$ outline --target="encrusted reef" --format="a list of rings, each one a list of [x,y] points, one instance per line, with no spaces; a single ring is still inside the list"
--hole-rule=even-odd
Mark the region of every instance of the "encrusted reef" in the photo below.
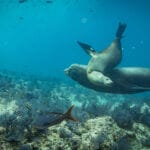
[[[119,127],[118,126],[111,117],[107,116],[103,117],[99,117],[92,119],[90,119],[83,123],[83,124],[79,123],[75,125],[63,123],[57,126],[51,127],[48,130],[48,132],[45,138],[40,139],[30,144],[34,147],[39,146],[36,148],[41,147],[40,149],[56,149],[61,150],[59,149],[65,150],[63,149],[70,150],[101,150],[118,150],[116,149],[123,150],[136,149],[138,150],[143,149],[148,150],[150,132],[149,128],[141,124],[137,123],[134,124],[133,129],[134,130],[130,131],[123,129]]]
[[[87,150],[85,149],[92,150],[118,150],[116,149],[123,150],[128,150],[132,149],[141,150],[148,150],[150,134],[150,129],[147,127],[139,123],[135,123],[132,130],[130,131],[123,129],[119,127],[118,126],[111,117],[107,116],[103,117],[99,117],[92,119],[90,119],[83,123],[79,123],[75,124],[65,122],[65,121],[58,125],[51,127],[50,127],[46,130],[41,131],[37,131],[30,141],[23,141],[19,143],[15,141],[11,142],[2,141],[2,136],[1,139],[1,144],[0,148],[3,149],[18,149],[22,150],[26,149],[31,150],[37,149],[38,150],[50,150],[48,149],[55,150]],[[2,135],[2,133],[6,131],[2,127],[0,131]]]
[[[88,149],[92,150],[101,148],[102,149],[110,149],[110,148],[114,141],[115,141],[121,137],[122,135],[119,133],[123,130],[119,128],[118,128],[116,124],[112,124],[114,123],[111,117],[103,117],[99,118],[91,119],[82,124],[80,123],[77,124],[73,126],[70,124],[64,125],[66,124],[62,124],[57,128],[55,127],[49,128],[49,133],[54,132],[58,135],[56,144],[52,139],[51,142],[52,142],[49,146],[53,149],[52,144],[55,148],[56,147],[59,149],[69,149],[67,150],[76,149],[82,149],[80,150]],[[49,143],[50,141],[46,140],[45,143]],[[58,145],[57,142],[61,144]]]
[[[50,150],[48,149],[55,150],[87,150],[85,149],[92,150],[118,150],[116,149],[123,150],[128,150],[132,149],[141,150],[149,150],[150,143],[150,129],[144,125],[143,125],[139,123],[134,123],[133,128],[131,131],[126,130],[119,127],[114,121],[111,117],[107,116],[103,117],[99,117],[92,119],[90,119],[83,123],[78,123],[74,124],[65,122],[65,121],[58,125],[50,127],[46,130],[36,131],[32,137],[31,139],[19,141],[13,140],[14,141],[9,141],[5,139],[4,135],[6,131],[2,126],[0,129],[1,136],[0,140],[1,146],[0,144],[0,149],[7,149],[32,150]]]
[[[82,87],[73,83],[65,83],[60,80],[52,78],[39,78],[7,72],[2,72],[0,75],[0,138],[0,149],[3,150],[150,150],[150,100],[149,96],[145,97],[142,96],[138,98],[135,96],[130,97],[130,96],[115,95],[95,92]],[[78,122],[64,121],[62,123],[42,129],[36,129],[33,124],[34,121],[38,114],[43,114],[51,112],[64,112],[74,103],[75,107],[73,110],[73,116],[79,120]]]

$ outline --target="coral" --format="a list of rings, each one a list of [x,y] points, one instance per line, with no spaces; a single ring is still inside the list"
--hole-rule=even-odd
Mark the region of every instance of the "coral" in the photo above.
[[[136,140],[132,141],[133,145],[134,145],[134,149],[142,149],[146,149],[149,144],[150,130],[150,128],[140,123],[134,123],[133,128],[133,132],[134,132],[136,136]],[[138,145],[138,148],[137,147]]]

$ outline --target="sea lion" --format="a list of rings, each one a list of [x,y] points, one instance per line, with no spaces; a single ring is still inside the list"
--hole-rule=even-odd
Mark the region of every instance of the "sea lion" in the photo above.
[[[111,86],[112,86],[113,82],[111,79],[112,78],[108,78],[110,77],[105,75],[101,72],[95,71],[92,71],[92,73],[86,75],[89,75],[87,76],[90,81],[91,82],[96,85]]]
[[[107,75],[108,76],[114,81],[119,84],[125,87],[135,89],[142,88],[147,89],[145,88],[150,89],[150,68],[138,67],[123,67],[119,68],[116,68],[110,71]]]
[[[65,69],[65,73],[71,78],[76,81],[83,86],[92,89],[96,91],[103,92],[119,94],[131,94],[143,92],[148,91],[150,91],[150,68],[134,67],[114,68],[116,69],[111,70],[107,75],[113,82],[114,83],[110,86],[106,86],[101,84],[94,84],[88,79],[87,74],[87,66],[85,65],[76,64],[72,64],[69,68]]]
[[[83,48],[85,52],[91,56],[91,58],[87,66],[87,76],[90,81],[94,84],[101,84],[110,86],[113,82],[109,77],[105,76],[105,72],[106,73],[119,64],[122,58],[122,52],[121,41],[122,35],[126,27],[126,24],[119,23],[118,30],[117,28],[116,36],[112,43],[105,49],[103,51],[97,52],[90,45],[77,41],[78,44]],[[102,80],[99,79],[102,78]]]

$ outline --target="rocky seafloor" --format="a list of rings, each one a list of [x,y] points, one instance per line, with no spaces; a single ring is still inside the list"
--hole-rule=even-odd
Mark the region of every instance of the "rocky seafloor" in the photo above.
[[[0,150],[150,150],[150,96],[121,95],[102,93],[98,93],[80,86],[74,83],[69,83],[52,77],[46,78],[31,76],[4,71],[0,71]],[[34,120],[39,113],[46,113],[54,111],[57,112],[65,112],[74,103],[73,115],[79,120],[78,122],[64,121],[62,123],[55,125],[43,130],[38,130],[34,128],[32,124]]]

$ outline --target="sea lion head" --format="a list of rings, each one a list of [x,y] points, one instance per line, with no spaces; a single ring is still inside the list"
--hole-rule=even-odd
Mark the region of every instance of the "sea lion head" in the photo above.
[[[95,85],[100,86],[107,87],[111,87],[113,84],[113,80],[112,82],[111,78],[109,78],[109,77],[104,75],[102,72],[96,71],[92,71],[91,73],[87,73],[89,74],[87,75],[90,82]]]
[[[105,86],[112,86],[113,82],[109,77],[105,76],[103,78],[103,82]]]
[[[97,71],[93,71],[89,73],[87,73],[87,66],[85,65],[75,64],[73,64],[64,70],[65,74],[74,80],[78,82],[83,85],[89,85],[93,87],[93,86],[96,87],[112,87],[114,82],[107,76],[106,76],[101,72]]]
[[[65,74],[74,80],[80,82],[85,82],[83,81],[87,80],[86,70],[86,66],[85,65],[73,64],[64,70]]]

